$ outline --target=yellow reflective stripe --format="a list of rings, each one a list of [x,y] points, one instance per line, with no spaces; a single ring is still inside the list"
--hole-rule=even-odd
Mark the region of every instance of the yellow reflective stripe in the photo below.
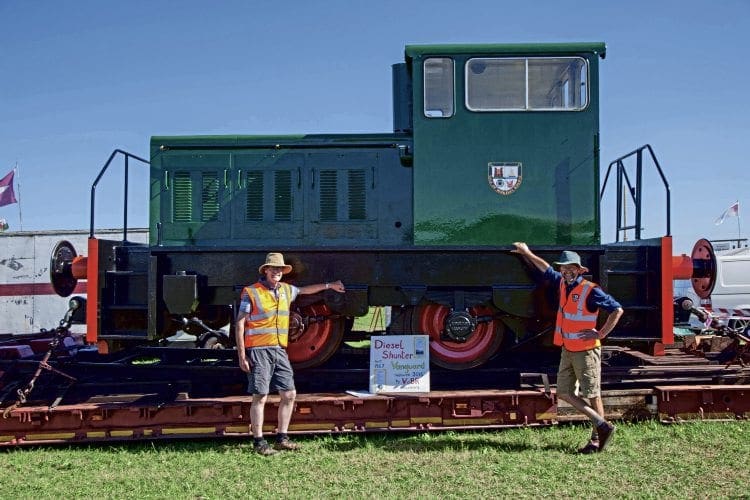
[[[585,302],[587,299],[588,292],[590,288],[590,283],[586,281],[582,282],[583,287],[581,292],[577,306],[578,314],[582,314],[584,308]]]
[[[567,319],[578,321],[588,321],[595,320],[598,316],[595,314],[585,314],[575,313],[577,314],[569,313],[562,313],[566,320]]]
[[[282,334],[275,334],[268,334],[252,335],[245,336],[245,345],[247,348],[260,347],[273,347],[277,346],[286,347],[288,343],[288,336],[286,333]]]
[[[249,331],[246,330],[245,333],[247,335],[256,335],[277,334],[281,334],[282,328],[271,327],[269,328],[255,328]],[[288,324],[287,328],[283,328],[283,330],[288,330]]]
[[[578,332],[574,333],[562,333],[563,338],[573,340],[580,340],[582,336],[582,334]]]
[[[245,335],[249,346],[274,345],[286,345],[286,338],[282,341],[277,339],[269,340],[268,335],[287,335],[289,329],[291,285],[281,283],[276,291],[270,290],[261,283],[257,283],[247,288],[248,295],[253,303],[253,313],[247,316],[245,320]],[[261,339],[251,340],[252,336],[266,336]]]
[[[598,339],[585,339],[579,331],[596,328],[597,312],[589,313],[585,303],[590,292],[596,285],[585,279],[571,290],[569,296],[564,281],[560,281],[560,302],[555,329],[555,341],[557,345],[564,345],[568,350],[575,351],[588,349],[600,345]],[[574,303],[567,299],[578,291],[578,300]],[[572,308],[575,312],[569,312]]]
[[[252,314],[248,316],[250,321],[256,321],[264,319],[268,319],[274,317],[288,317],[290,312],[286,311],[280,310],[278,312],[275,310],[271,310],[269,311],[261,312],[257,314]]]
[[[258,311],[254,313],[251,313],[247,319],[247,321],[254,321],[260,317],[264,317],[264,310],[265,312],[264,303],[257,288],[258,287],[254,286],[249,288],[250,292],[253,297],[252,304],[253,302],[253,311]]]

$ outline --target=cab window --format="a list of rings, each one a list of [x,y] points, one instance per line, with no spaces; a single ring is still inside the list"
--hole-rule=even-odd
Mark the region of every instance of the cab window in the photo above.
[[[465,69],[466,91],[465,101],[468,109],[474,111],[575,111],[584,109],[588,103],[588,68],[586,59],[576,57],[538,57],[534,58],[473,58],[467,61]]]
[[[454,63],[452,59],[448,58],[441,58],[433,57],[425,60],[424,65],[424,116],[431,118],[445,118],[453,116],[455,99],[454,94]]]

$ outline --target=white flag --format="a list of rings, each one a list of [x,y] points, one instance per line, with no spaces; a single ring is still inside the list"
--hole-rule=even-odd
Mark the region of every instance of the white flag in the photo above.
[[[730,207],[726,209],[720,217],[715,220],[715,225],[719,225],[723,223],[726,217],[739,217],[739,201],[737,201],[730,206]]]

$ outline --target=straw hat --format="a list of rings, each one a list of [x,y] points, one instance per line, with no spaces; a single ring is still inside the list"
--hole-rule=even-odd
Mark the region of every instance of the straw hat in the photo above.
[[[563,251],[560,256],[559,260],[553,263],[553,264],[557,266],[568,265],[575,265],[582,269],[584,272],[588,272],[590,270],[581,264],[581,258],[579,254],[575,252],[571,251]]]
[[[264,268],[268,266],[279,267],[283,267],[282,274],[287,274],[292,271],[292,265],[285,264],[283,256],[281,253],[268,253],[266,257],[265,263],[259,267],[259,273],[262,274],[264,273]]]

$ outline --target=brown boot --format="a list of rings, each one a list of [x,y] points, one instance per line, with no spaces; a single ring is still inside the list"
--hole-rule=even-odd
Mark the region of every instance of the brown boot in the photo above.
[[[577,449],[578,453],[583,454],[590,454],[595,453],[599,451],[599,442],[594,440],[590,440],[584,447]]]
[[[278,452],[272,448],[267,441],[263,440],[258,443],[254,445],[254,450],[255,452],[264,456],[268,456],[277,454]]]
[[[275,450],[286,451],[295,451],[300,449],[301,447],[299,444],[293,441],[288,438],[285,438],[280,441],[277,441],[274,446]]]
[[[597,426],[597,431],[599,438],[599,445],[598,450],[599,452],[603,451],[608,442],[611,438],[615,430],[615,426],[608,422],[604,422]]]

